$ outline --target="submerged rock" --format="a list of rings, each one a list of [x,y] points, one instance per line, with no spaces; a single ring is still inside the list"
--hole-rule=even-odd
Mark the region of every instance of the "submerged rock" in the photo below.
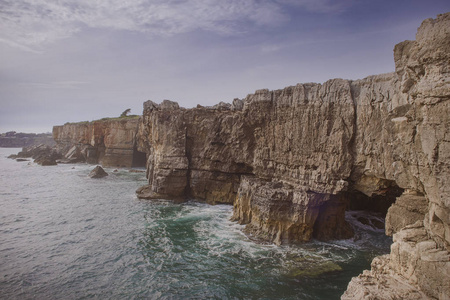
[[[306,260],[299,263],[297,267],[292,267],[288,275],[291,277],[317,277],[326,273],[342,271],[342,267],[335,263],[331,261],[310,261]]]
[[[100,166],[96,166],[89,174],[89,177],[92,178],[101,178],[107,176],[108,176],[108,172],[107,174],[104,169]]]
[[[127,172],[134,173],[145,173],[145,170],[141,170],[131,169]]]

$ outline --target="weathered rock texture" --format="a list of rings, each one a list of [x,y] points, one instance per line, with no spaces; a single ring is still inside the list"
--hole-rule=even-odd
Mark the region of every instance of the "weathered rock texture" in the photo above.
[[[94,122],[69,123],[61,126],[53,126],[53,136],[57,144],[57,148],[65,156],[65,162],[76,162],[85,161],[92,164],[101,164],[105,166],[130,167],[139,163],[136,159],[139,154],[136,150],[136,137],[139,120],[138,118],[121,118],[117,119],[93,121]]]
[[[17,159],[17,161],[25,161],[20,158],[33,158],[35,163],[39,164],[43,166],[48,166],[57,165],[56,160],[62,157],[53,147],[45,144],[39,144],[41,145],[25,147],[16,155],[11,155],[7,158]]]
[[[88,176],[91,178],[102,178],[108,176],[108,173],[100,166],[96,166],[89,174]]]
[[[386,233],[393,236],[394,243],[391,247],[391,255],[373,261],[371,272],[366,271],[358,277],[353,279],[342,299],[450,299],[450,140],[450,13],[424,21],[417,32],[416,41],[406,41],[397,45],[394,50],[396,69],[392,82],[375,89],[369,85],[355,91],[355,95],[365,93],[367,97],[359,97],[357,104],[357,129],[355,143],[355,169],[351,177],[357,184],[361,183],[369,191],[377,191],[370,185],[380,179],[393,181],[406,190],[389,209],[386,220]],[[374,93],[380,94],[384,97],[372,97]]]
[[[414,41],[406,41],[397,45],[394,50],[396,73],[373,76],[357,81],[334,79],[322,84],[301,84],[276,91],[260,90],[242,100],[235,99],[231,105],[222,103],[213,107],[180,108],[177,103],[166,100],[158,105],[151,101],[144,102],[144,113],[139,128],[138,150],[147,153],[147,172],[149,186],[139,190],[147,198],[197,198],[212,203],[234,203],[234,220],[247,225],[247,230],[257,237],[278,243],[309,240],[313,237],[324,239],[349,237],[352,233],[344,218],[344,211],[349,202],[364,198],[370,202],[384,197],[393,199],[402,194],[387,215],[387,232],[394,235],[391,255],[374,261],[374,269],[353,280],[343,299],[376,299],[378,290],[366,286],[372,282],[388,282],[382,289],[395,296],[394,290],[413,289],[401,297],[415,299],[423,296],[444,299],[449,296],[450,204],[450,66],[450,13],[423,22]]]

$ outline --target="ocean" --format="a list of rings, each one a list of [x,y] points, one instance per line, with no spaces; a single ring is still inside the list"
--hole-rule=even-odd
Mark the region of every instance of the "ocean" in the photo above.
[[[248,239],[242,231],[243,226],[230,221],[233,206],[221,205],[212,206],[194,201],[178,204],[167,201],[155,201],[139,200],[135,195],[135,190],[146,183],[145,174],[124,169],[104,168],[110,175],[101,179],[92,179],[87,176],[94,166],[85,164],[64,164],[42,167],[29,161],[21,162],[6,158],[9,154],[18,153],[20,149],[0,147],[0,299],[339,299],[351,278],[369,267],[374,256],[388,253],[392,241],[384,232],[359,223],[356,219],[365,212],[348,212],[347,217],[357,232],[354,239],[326,242],[313,241],[300,245],[280,246],[260,244]]]

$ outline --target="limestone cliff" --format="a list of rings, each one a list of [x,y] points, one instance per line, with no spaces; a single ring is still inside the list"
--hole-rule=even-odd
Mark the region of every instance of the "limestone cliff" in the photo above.
[[[67,161],[71,162],[84,161],[94,164],[100,163],[104,166],[127,167],[138,165],[141,154],[136,151],[136,137],[139,120],[138,118],[119,118],[115,119],[107,119],[90,122],[70,123],[53,127],[53,137],[57,144],[57,148],[65,157]]]
[[[423,22],[414,41],[405,41],[394,48],[395,73],[373,76],[357,81],[335,79],[322,84],[301,84],[276,91],[260,90],[242,100],[235,99],[231,105],[222,103],[213,107],[181,108],[176,103],[167,100],[160,104],[147,100],[139,127],[138,151],[147,152],[147,173],[149,184],[138,191],[141,198],[198,198],[213,203],[234,203],[234,220],[247,225],[247,230],[257,237],[278,243],[309,240],[313,237],[323,239],[350,237],[352,233],[344,218],[345,207],[383,201],[386,208],[397,198],[387,213],[386,232],[394,237],[391,255],[374,260],[373,268],[351,282],[343,299],[383,299],[428,297],[446,299],[450,293],[450,226],[450,100],[450,13]]]
[[[397,45],[394,50],[396,69],[392,83],[378,90],[383,96],[378,102],[370,95],[375,91],[370,85],[363,89],[355,90],[356,94],[366,93],[366,97],[359,97],[356,103],[357,111],[356,117],[357,127],[355,142],[355,166],[351,177],[367,193],[379,193],[383,187],[375,182],[388,180],[403,188],[404,192],[389,209],[386,218],[386,233],[393,236],[394,243],[391,247],[391,254],[374,260],[372,264],[372,269],[353,279],[342,299],[450,299],[450,191],[449,187],[450,169],[450,14],[448,13],[433,19],[425,20],[418,30],[415,41],[406,41]],[[394,94],[388,90],[395,86]]]

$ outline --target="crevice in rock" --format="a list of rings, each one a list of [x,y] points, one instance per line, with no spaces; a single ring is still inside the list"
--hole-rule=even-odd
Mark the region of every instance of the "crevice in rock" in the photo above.
[[[186,177],[187,175],[187,180],[184,194],[186,198],[191,197],[192,193],[191,186],[191,176],[192,170],[191,166],[192,158],[192,154],[193,138],[186,135],[186,139],[185,137],[186,142],[185,147],[185,151],[186,157],[188,161],[188,165],[187,172]]]
[[[134,148],[133,151],[133,156],[132,163],[131,167],[145,167],[147,161],[146,154],[145,152],[141,152]]]
[[[350,88],[350,94],[351,96],[354,109],[352,121],[353,128],[352,135],[349,141],[348,146],[349,151],[352,157],[352,165],[355,165],[355,160],[357,151],[356,147],[356,143],[357,129],[358,128],[357,123],[358,106],[356,102],[357,97],[359,97],[361,87],[358,85],[353,84],[353,82],[349,82]]]

